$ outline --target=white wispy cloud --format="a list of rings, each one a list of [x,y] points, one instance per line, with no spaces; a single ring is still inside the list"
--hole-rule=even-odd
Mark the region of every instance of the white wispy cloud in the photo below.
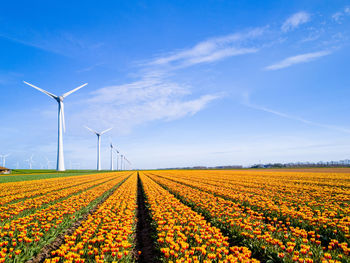
[[[91,71],[96,68],[105,64],[106,63],[102,63],[102,62],[100,63],[96,63],[92,65],[79,69],[76,72],[78,73],[87,72]]]
[[[333,14],[332,17],[333,20],[339,23],[341,23],[344,17],[344,16],[349,15],[350,15],[350,7],[346,7],[341,11],[339,11]]]
[[[78,114],[73,118],[72,125],[82,125],[82,123],[91,123],[97,125],[107,126],[113,124],[116,130],[122,133],[127,133],[136,126],[153,121],[159,120],[168,121],[182,118],[187,116],[191,116],[203,109],[212,101],[221,97],[217,94],[207,94],[194,98],[191,95],[190,88],[186,86],[182,86],[177,83],[165,80],[161,77],[148,76],[143,79],[134,82],[121,85],[110,86],[99,89],[95,91],[91,94],[90,99],[82,103],[88,105],[86,110]]]
[[[302,11],[297,13],[296,13],[291,16],[285,21],[281,27],[281,29],[283,32],[287,32],[296,28],[302,24],[307,23],[309,20],[310,22],[310,14],[306,12]]]
[[[281,61],[271,65],[264,68],[264,70],[276,70],[289,67],[296,64],[304,63],[312,61],[317,59],[318,58],[331,54],[331,51],[320,51],[318,52],[314,52],[302,54],[286,58]]]
[[[337,12],[332,15],[332,19],[336,21],[337,22],[341,21],[340,20],[343,16],[344,15],[343,12]]]
[[[324,124],[312,121],[299,117],[288,114],[278,111],[272,109],[257,105],[252,104],[248,102],[243,103],[243,105],[253,109],[269,113],[276,115],[280,117],[296,121],[309,125],[334,130],[339,132],[348,133],[350,134],[350,129],[332,125]]]
[[[222,94],[205,94],[194,97],[191,85],[185,85],[177,81],[169,80],[169,75],[176,75],[177,69],[197,64],[217,61],[229,57],[257,52],[258,48],[254,47],[251,40],[263,35],[265,28],[257,28],[244,33],[232,34],[220,37],[213,38],[200,42],[190,49],[174,52],[170,54],[160,56],[145,63],[141,64],[141,68],[136,80],[122,85],[109,86],[99,89],[91,94],[90,99],[86,102],[82,102],[89,108],[83,112],[76,115],[72,124],[79,125],[83,122],[93,123],[105,126],[111,123],[121,132],[126,133],[136,126],[153,121],[160,120],[166,121],[178,119],[196,114],[207,106],[210,102],[222,97]]]
[[[207,63],[217,61],[229,57],[257,52],[260,49],[253,45],[249,40],[256,38],[264,34],[265,28],[257,28],[244,33],[239,33],[227,35],[222,37],[212,38],[197,44],[191,48],[171,53],[171,54],[161,56],[156,58],[149,63],[151,65],[169,65],[181,67],[189,66],[201,63]]]

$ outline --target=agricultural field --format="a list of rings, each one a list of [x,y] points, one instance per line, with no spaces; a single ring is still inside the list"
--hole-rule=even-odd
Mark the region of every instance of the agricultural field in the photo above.
[[[81,175],[85,175],[93,173],[95,174],[97,173],[101,173],[110,172],[108,171],[96,171],[92,172],[91,170],[67,170],[63,172],[59,172],[55,170],[38,170],[23,169],[19,170],[12,170],[11,174],[0,174],[0,183],[14,182],[18,182],[22,181],[31,180],[45,179],[52,178],[64,177]]]
[[[350,173],[346,170],[319,169],[243,170],[167,170],[108,172],[75,175],[0,183],[0,262],[248,262],[350,262]]]

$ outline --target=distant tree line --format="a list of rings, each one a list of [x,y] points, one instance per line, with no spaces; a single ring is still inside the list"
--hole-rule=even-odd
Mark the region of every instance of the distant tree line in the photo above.
[[[301,162],[281,163],[275,163],[259,164],[255,164],[249,167],[250,168],[297,168],[318,167],[350,167],[350,160],[346,159],[347,160],[335,161],[331,161],[325,162],[321,161],[316,163],[317,162]]]
[[[346,160],[335,161],[331,161],[323,162],[324,161],[316,162],[301,162],[279,163],[256,164],[249,166],[236,165],[216,166],[212,167],[206,166],[180,167],[172,168],[160,168],[163,169],[167,170],[178,169],[232,169],[253,168],[298,168],[319,167],[350,167],[350,160],[346,158]]]

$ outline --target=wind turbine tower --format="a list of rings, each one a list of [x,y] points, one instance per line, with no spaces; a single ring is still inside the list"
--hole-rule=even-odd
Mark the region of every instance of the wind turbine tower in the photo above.
[[[130,170],[130,163],[128,159],[126,158],[125,157],[126,164],[125,164],[128,170]]]
[[[118,164],[119,160],[118,156],[119,152],[113,145],[112,143],[110,144],[111,150],[111,170],[114,170],[114,156],[113,152],[114,153],[116,154],[116,158],[115,158],[117,161],[117,171],[118,169]]]
[[[29,169],[32,169],[33,157],[33,153],[30,158],[26,160],[29,164]]]
[[[116,150],[116,156],[117,166],[117,170],[119,170],[119,152],[120,151]]]
[[[123,159],[124,155],[121,154],[120,157],[120,170],[123,170]]]
[[[124,154],[123,162],[124,166],[124,170],[127,170],[127,164],[126,160],[127,160]]]
[[[63,101],[67,96],[87,85],[87,83],[84,84],[70,91],[65,93],[61,96],[58,96],[51,93],[36,86],[25,81],[24,82],[24,83],[42,92],[52,98],[56,100],[58,104],[58,138],[57,159],[57,165],[56,170],[59,171],[65,171],[64,157],[63,148],[63,142],[62,127],[64,132],[65,132],[65,124],[64,109],[64,105]]]
[[[113,144],[111,142],[110,144],[110,170],[113,171],[114,169],[114,160],[113,156],[114,158],[113,152],[115,151],[114,148]]]
[[[131,162],[127,159],[125,159],[128,164],[128,170],[131,170]]]
[[[86,128],[93,133],[97,135],[97,170],[100,171],[101,169],[101,165],[100,150],[101,142],[100,137],[105,133],[112,129],[113,128],[110,128],[101,132],[98,132],[93,130],[86,126],[84,127]]]
[[[5,167],[6,163],[6,157],[7,157],[11,154],[7,154],[5,155],[0,155],[2,158],[2,166]]]

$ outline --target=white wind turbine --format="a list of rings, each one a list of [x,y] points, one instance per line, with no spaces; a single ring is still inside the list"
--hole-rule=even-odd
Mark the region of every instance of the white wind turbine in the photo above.
[[[128,170],[131,170],[131,162],[126,158],[124,159],[127,161],[128,165]]]
[[[84,127],[93,133],[97,135],[97,170],[99,171],[101,170],[101,166],[100,149],[101,143],[100,138],[102,135],[112,129],[113,128],[110,128],[101,132],[99,132],[95,131],[90,128],[86,126]]]
[[[114,166],[113,153],[113,149],[114,151],[113,147],[114,148],[112,143],[110,143],[110,170],[112,171],[114,170]]]
[[[126,169],[127,167],[127,159],[124,154],[124,170],[128,170]]]
[[[117,149],[115,150],[116,154],[117,168],[118,171],[119,169],[119,152]]]
[[[115,148],[114,147],[114,151],[116,155],[115,157],[117,165],[116,169],[118,172],[119,168],[119,154],[120,152]]]
[[[124,155],[121,154],[120,157],[120,170],[123,170],[123,159]]]
[[[29,164],[29,169],[32,169],[33,157],[33,153],[30,158],[26,160]]]
[[[65,126],[64,107],[63,100],[68,96],[74,92],[78,90],[87,85],[87,83],[84,84],[70,91],[65,93],[61,96],[58,96],[53,94],[34,85],[24,81],[24,83],[44,93],[58,102],[58,139],[57,160],[57,165],[56,170],[59,171],[65,171],[64,157],[63,148],[63,144],[62,125],[65,133]]]
[[[5,167],[6,161],[6,157],[7,157],[11,154],[7,154],[5,155],[0,155],[2,158],[2,166]]]
[[[114,154],[112,153],[116,153],[117,165],[117,171],[118,169],[118,156],[119,152],[113,145],[111,141],[110,146],[110,156],[111,154],[110,158],[111,158],[110,162],[111,162],[110,166],[110,170],[112,170],[113,172],[114,168]]]

